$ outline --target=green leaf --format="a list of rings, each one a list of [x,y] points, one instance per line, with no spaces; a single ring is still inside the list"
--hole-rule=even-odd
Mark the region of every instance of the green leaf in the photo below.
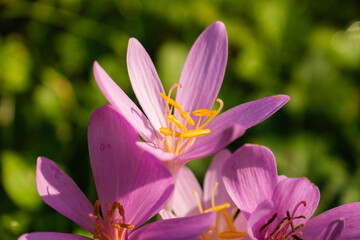
[[[2,172],[2,184],[7,194],[14,203],[20,207],[32,210],[37,208],[41,202],[41,199],[38,194],[36,189],[35,170],[35,166],[27,164],[22,156],[14,152],[8,151],[4,151],[1,156]]]

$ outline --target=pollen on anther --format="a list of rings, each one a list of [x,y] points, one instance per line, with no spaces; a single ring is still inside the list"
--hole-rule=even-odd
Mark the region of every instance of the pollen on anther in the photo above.
[[[211,132],[210,129],[196,129],[188,131],[182,133],[181,136],[184,138],[190,138],[202,136],[209,134]]]

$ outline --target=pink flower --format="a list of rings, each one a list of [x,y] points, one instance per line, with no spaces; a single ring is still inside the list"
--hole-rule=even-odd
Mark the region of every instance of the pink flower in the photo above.
[[[174,185],[172,177],[162,162],[151,155],[138,149],[135,142],[139,140],[137,133],[121,115],[110,106],[106,106],[96,110],[91,116],[88,131],[88,138],[91,164],[99,200],[93,206],[71,178],[52,161],[43,157],[38,158],[36,175],[38,192],[45,202],[60,213],[72,220],[94,235],[94,239],[107,240],[164,239],[195,239],[201,234],[209,229],[214,218],[212,213],[206,216],[198,216],[186,218],[157,221],[141,227],[146,221],[159,212],[172,196]],[[89,238],[73,234],[44,232],[22,234],[18,240],[89,240]]]
[[[316,209],[320,198],[320,193],[317,187],[306,178],[288,178],[284,176],[278,176],[274,156],[270,150],[262,146],[247,144],[240,148],[227,159],[223,166],[222,174],[224,183],[228,193],[248,222],[247,231],[252,240],[280,240],[293,239],[297,240],[301,239],[312,240],[341,240],[360,239],[360,202],[351,203],[339,206],[312,218],[311,217]]]
[[[213,239],[239,239],[240,237],[245,240],[247,236],[247,221],[241,213],[238,214],[238,209],[230,197],[226,190],[222,180],[221,170],[225,160],[231,156],[230,150],[222,150],[215,155],[209,168],[207,171],[204,179],[203,190],[191,170],[185,166],[180,169],[172,201],[172,212],[164,210],[160,211],[160,215],[165,219],[180,217],[196,216],[211,211],[216,213],[216,217],[213,223],[213,226],[207,233],[203,234],[202,239],[210,240]]]
[[[192,47],[183,68],[179,83],[174,85],[166,95],[153,64],[147,52],[137,40],[132,37],[129,41],[127,56],[127,63],[130,80],[137,98],[145,114],[140,110],[95,61],[94,65],[94,74],[98,85],[106,98],[129,122],[145,141],[137,144],[142,148],[163,160],[172,174],[176,177],[178,170],[188,161],[210,155],[218,151],[243,134],[245,130],[263,121],[283,106],[290,98],[285,95],[276,95],[239,105],[219,115],[224,103],[217,96],[223,80],[227,60],[228,46],[226,29],[223,23],[218,21],[212,24],[201,34]],[[175,100],[171,98],[171,93],[177,87],[177,92]],[[218,106],[216,110],[210,110],[216,101]]]

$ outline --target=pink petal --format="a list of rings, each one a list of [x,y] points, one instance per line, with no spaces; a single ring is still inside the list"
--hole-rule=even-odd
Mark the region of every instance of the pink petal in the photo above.
[[[223,167],[222,175],[225,186],[230,196],[235,203],[245,216],[248,219],[249,214],[253,212],[260,203],[267,199],[271,199],[275,187],[277,183],[277,174],[275,158],[271,151],[265,147],[257,145],[246,144],[240,148],[229,158],[228,158]]]
[[[134,181],[133,181],[129,195],[125,197],[121,203],[122,203],[125,209],[126,221],[137,227],[141,225],[154,216],[166,205],[172,196],[174,191],[174,181],[171,175],[162,162],[150,154],[145,152],[144,152],[138,167]]]
[[[215,184],[219,182],[219,186],[216,188],[215,195],[215,204],[217,205],[225,203],[230,203],[231,207],[227,210],[230,214],[234,211],[236,207],[226,190],[222,178],[221,170],[225,161],[231,156],[231,152],[225,149],[216,154],[213,159],[206,173],[204,180],[204,202],[205,208],[211,208],[211,204],[212,194]]]
[[[306,219],[298,219],[293,221],[294,225],[297,226],[301,223],[304,223],[309,220],[315,211],[318,205],[320,197],[320,193],[318,188],[306,178],[289,178],[283,180],[279,182],[274,191],[273,195],[272,200],[274,204],[274,210],[277,214],[277,218],[272,224],[273,229],[277,225],[280,220],[286,217],[286,212],[289,211],[290,215],[299,216],[304,216]],[[306,202],[306,206],[305,206],[300,202]]]
[[[136,144],[139,139],[135,131],[123,117],[111,106],[105,106],[96,110],[92,115],[89,122],[88,135],[89,148],[91,164],[94,176],[100,202],[102,208],[102,212],[107,213],[112,204],[117,201],[124,206],[126,219],[127,223],[137,226],[139,226],[162,209],[173,193],[173,181],[171,175],[160,161],[148,153],[139,150]]]
[[[188,161],[210,155],[218,151],[223,148],[243,134],[245,130],[265,120],[282,107],[289,99],[289,97],[285,95],[275,95],[242,104],[227,111],[214,118],[206,127],[210,129],[211,133],[203,137],[199,137],[193,147],[179,157]]]
[[[134,143],[139,140],[136,132],[124,118],[121,114],[116,111],[112,106],[107,105],[94,111],[90,118],[88,129],[88,142],[90,158],[93,173],[97,191],[103,213],[107,214],[115,200],[121,203],[127,196],[131,190],[132,183],[140,163],[142,153]]]
[[[304,228],[302,228],[304,239],[334,239],[329,237],[333,235],[338,234],[341,236],[336,240],[351,240],[360,239],[360,202],[355,202],[353,203],[345,204],[335,208],[329,210],[309,220],[306,224]]]
[[[91,238],[86,237],[78,235],[72,234],[63,233],[47,232],[37,232],[33,233],[29,233],[21,235],[18,239],[19,240],[91,240]]]
[[[148,224],[135,231],[129,236],[129,240],[154,240],[152,239],[161,240],[175,240],[194,240],[199,239],[200,236],[208,231],[213,225],[215,220],[215,216],[214,212],[210,212],[205,214],[200,214],[195,216],[179,218],[170,219],[158,221]]]
[[[158,147],[152,143],[142,142],[138,141],[140,142],[136,142],[137,146],[141,148],[143,150],[150,153],[159,159],[163,161],[171,161],[177,158],[177,156],[173,153],[166,152],[162,149]]]
[[[78,224],[91,233],[93,232],[95,226],[94,219],[91,215],[93,214],[94,208],[93,206],[71,178],[56,164],[52,161],[44,157],[39,157],[37,160],[36,181],[39,194],[44,201],[44,202],[66,217]]]
[[[239,213],[236,217],[234,221],[234,224],[237,230],[237,231],[242,232],[247,232],[247,228],[248,222],[247,220],[241,212],[239,212]]]
[[[163,209],[161,210],[160,210],[159,214],[162,219],[169,219],[176,218],[176,216],[170,211]]]
[[[143,138],[147,141],[159,143],[160,135],[157,130],[155,130],[153,126],[142,112],[123,91],[108,75],[100,66],[97,62],[94,62],[93,70],[96,81],[100,89],[106,98],[111,104],[117,108],[117,109],[139,134]]]
[[[164,100],[160,97],[160,93],[165,93],[164,90],[152,61],[146,51],[140,43],[135,39],[131,38],[128,45],[127,60],[128,71],[131,83],[136,96],[143,110],[153,126],[156,130],[165,125],[164,113],[166,104]]]
[[[176,100],[183,107],[184,111],[192,111],[200,108],[211,109],[217,96],[222,83],[226,66],[228,49],[228,43],[225,25],[221,22],[217,21],[204,30],[193,45],[189,53],[180,78],[180,84],[182,84],[182,88],[179,88],[177,93]]]
[[[184,166],[180,170],[177,179],[175,187],[174,196],[172,200],[172,208],[177,217],[190,216],[199,214],[198,203],[195,194],[191,191],[195,191],[198,195],[201,202],[202,198],[202,189],[195,176],[190,169]]]
[[[252,213],[249,218],[248,221],[248,232],[249,236],[253,239],[262,239],[264,238],[260,232],[259,230],[264,224],[269,219],[265,219],[273,209],[274,206],[272,202],[268,200],[264,200],[264,201],[260,203]]]

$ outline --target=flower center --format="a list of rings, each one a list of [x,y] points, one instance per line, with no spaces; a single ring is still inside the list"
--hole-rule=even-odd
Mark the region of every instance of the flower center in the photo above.
[[[303,223],[296,226],[294,224],[294,220],[299,219],[306,219],[306,217],[302,215],[300,215],[296,216],[296,212],[302,204],[305,208],[306,206],[306,201],[300,201],[295,207],[291,215],[289,211],[286,211],[286,217],[282,218],[271,233],[269,235],[267,231],[270,225],[274,222],[278,215],[276,212],[259,230],[260,233],[264,231],[266,231],[266,238],[264,239],[277,240],[286,240],[291,239],[300,240],[304,239],[299,236],[304,234],[299,230],[306,225]]]
[[[220,185],[217,181],[212,191],[211,208],[203,210],[202,204],[198,194],[197,194],[195,190],[192,191],[195,196],[197,200],[199,211],[201,213],[205,213],[213,211],[216,212],[216,216],[215,225],[206,233],[201,236],[202,240],[219,239],[235,239],[245,237],[248,235],[246,232],[238,232],[234,224],[235,216],[237,212],[236,208],[230,217],[230,215],[227,210],[230,206],[230,204],[226,203],[218,205],[215,204],[215,194],[216,188]],[[221,227],[220,223],[222,216],[226,223],[226,227],[222,229],[219,228]]]
[[[210,129],[203,129],[215,116],[217,116],[223,107],[223,101],[220,99],[215,99],[220,105],[217,110],[199,109],[192,112],[192,115],[199,117],[198,121],[194,129],[188,130],[189,125],[194,127],[195,123],[189,111],[187,112],[183,111],[182,107],[175,100],[171,99],[171,94],[173,90],[177,87],[182,87],[180,83],[175,83],[171,88],[168,95],[163,94],[165,93],[160,93],[160,96],[166,101],[166,105],[164,113],[165,120],[166,126],[159,129],[160,133],[164,135],[163,141],[164,149],[168,152],[178,155],[183,153],[195,143],[196,137],[204,136],[210,133]],[[182,119],[183,120],[179,120],[175,115],[176,110]],[[208,118],[202,125],[201,123],[203,117]],[[169,105],[171,106],[169,110]]]
[[[123,206],[119,202],[115,201],[112,205],[110,210],[104,218],[104,222],[100,217],[99,210],[100,212],[100,205],[99,200],[97,200],[94,207],[94,212],[93,216],[96,220],[94,231],[94,235],[93,240],[118,240],[123,239],[124,234],[126,233],[128,229],[133,229],[134,227],[133,225],[125,223],[125,214]],[[118,212],[115,211],[118,210]]]

